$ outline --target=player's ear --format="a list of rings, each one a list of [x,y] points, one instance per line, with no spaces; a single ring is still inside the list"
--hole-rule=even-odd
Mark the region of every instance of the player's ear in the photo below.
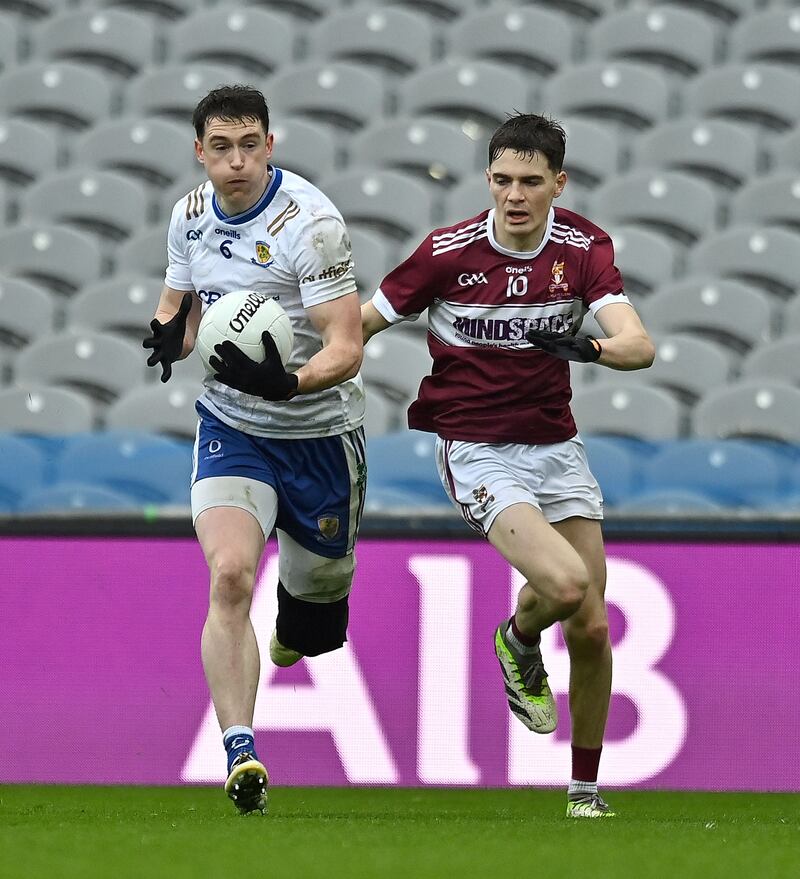
[[[271,158],[274,146],[274,134],[270,131],[266,136],[266,145],[267,161]]]
[[[554,194],[554,198],[560,196],[567,182],[567,175],[565,171],[562,170],[557,173],[556,178],[556,185]]]
[[[204,154],[202,142],[198,139],[195,139],[194,144],[195,154],[198,161],[202,164],[204,164]]]

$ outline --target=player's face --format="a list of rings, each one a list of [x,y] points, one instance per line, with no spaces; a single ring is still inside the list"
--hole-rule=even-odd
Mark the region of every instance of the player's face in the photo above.
[[[495,205],[495,235],[498,243],[514,251],[531,251],[536,249],[542,240],[552,202],[562,191],[566,182],[565,171],[556,172],[550,169],[546,158],[539,152],[527,155],[510,150],[503,150],[486,171],[490,189]]]
[[[203,164],[222,208],[229,215],[241,214],[258,201],[266,188],[268,176],[267,166],[272,154],[273,135],[266,133],[260,120],[249,118],[238,120],[226,120],[212,117],[207,122],[203,139],[195,141],[195,149],[198,160]]]

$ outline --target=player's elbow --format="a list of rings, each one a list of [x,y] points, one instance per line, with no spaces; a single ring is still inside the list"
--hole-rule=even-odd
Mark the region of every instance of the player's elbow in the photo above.
[[[647,334],[645,334],[640,343],[640,354],[641,364],[639,368],[649,368],[654,362],[656,354],[655,345]]]

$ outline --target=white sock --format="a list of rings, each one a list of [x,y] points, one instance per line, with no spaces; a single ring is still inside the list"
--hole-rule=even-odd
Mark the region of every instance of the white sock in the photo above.
[[[580,781],[580,780],[571,779],[569,784],[568,795],[579,794],[596,794],[598,791],[598,787],[597,782]]]
[[[538,649],[539,640],[535,646],[529,646],[522,643],[516,636],[510,623],[509,624],[507,630],[507,637],[512,646],[520,653],[525,654],[533,653]]]
[[[226,729],[223,733],[223,744],[226,745],[229,738],[242,735],[247,736],[254,740],[254,732],[252,728],[241,725],[233,726]]]

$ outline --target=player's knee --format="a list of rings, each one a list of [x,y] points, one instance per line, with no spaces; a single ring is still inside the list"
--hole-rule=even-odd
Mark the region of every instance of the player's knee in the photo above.
[[[564,627],[564,637],[570,654],[591,657],[601,656],[607,650],[609,643],[609,628],[607,619],[603,616],[576,624],[572,621]]]
[[[253,586],[256,570],[235,553],[221,553],[211,561],[211,601],[218,605],[230,607],[249,606],[252,595]]]
[[[588,586],[588,575],[585,566],[581,563],[568,567],[564,567],[552,572],[549,577],[545,588],[552,601],[556,605],[561,619],[565,619],[577,611],[583,602]]]

